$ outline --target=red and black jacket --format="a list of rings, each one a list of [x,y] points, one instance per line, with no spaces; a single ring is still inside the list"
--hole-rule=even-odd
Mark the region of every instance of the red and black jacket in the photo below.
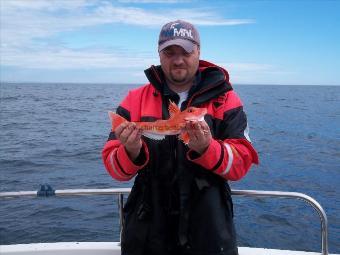
[[[188,151],[187,158],[206,169],[215,173],[227,180],[239,180],[246,174],[252,163],[258,163],[258,157],[249,140],[246,116],[244,112],[242,103],[238,96],[233,90],[229,82],[229,75],[225,70],[205,61],[200,61],[200,79],[203,83],[196,85],[196,91],[189,94],[189,98],[184,107],[192,106],[205,107],[209,110],[205,118],[210,126],[214,139],[206,152],[200,156],[194,155],[195,153]],[[168,108],[169,101],[161,97],[162,93],[175,101],[178,101],[177,95],[169,90],[167,87],[163,88],[162,75],[159,67],[152,67],[145,71],[151,83],[137,89],[130,91],[128,95],[118,107],[117,112],[130,121],[154,121],[158,119],[166,119],[169,117]],[[122,145],[115,139],[114,133],[110,133],[110,137],[103,150],[103,158],[106,168],[112,177],[120,181],[129,180],[141,169],[149,162],[149,152],[148,147],[144,141],[143,146],[144,154],[146,157],[142,165],[138,165],[130,160]]]
[[[134,162],[130,160],[124,148],[111,132],[102,152],[103,159],[106,169],[113,178],[120,181],[126,181],[137,175],[133,189],[125,207],[126,215],[130,214],[135,216],[126,216],[123,234],[123,254],[140,254],[141,249],[131,248],[130,242],[143,246],[156,247],[155,242],[164,246],[171,250],[178,244],[182,247],[191,247],[192,251],[208,251],[223,248],[226,252],[221,254],[235,254],[236,244],[232,220],[232,206],[229,187],[226,180],[240,180],[247,172],[253,163],[258,163],[258,156],[250,142],[246,116],[244,112],[242,103],[230,84],[227,71],[211,63],[204,61],[200,61],[196,82],[189,92],[188,99],[182,105],[182,110],[189,106],[204,107],[208,110],[205,120],[209,124],[213,139],[207,150],[201,155],[192,151],[174,136],[167,136],[163,141],[156,141],[143,137],[143,145],[141,154]],[[144,72],[151,83],[131,91],[117,108],[117,113],[130,121],[152,121],[169,118],[168,105],[170,100],[178,103],[179,97],[166,86],[165,80],[160,66],[153,66]],[[202,221],[202,217],[208,217],[215,224],[210,223],[197,225],[194,220]],[[211,237],[200,234],[203,230],[211,233]],[[223,233],[229,229],[229,241]],[[136,217],[141,220],[131,220]],[[132,232],[139,231],[139,235]],[[175,241],[172,236],[178,237]],[[221,196],[226,202],[221,201]],[[229,215],[226,221],[225,215]]]

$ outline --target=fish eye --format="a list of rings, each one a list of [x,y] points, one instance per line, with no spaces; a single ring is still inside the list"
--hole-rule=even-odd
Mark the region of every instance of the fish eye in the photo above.
[[[189,108],[188,111],[189,113],[193,112],[192,108]]]

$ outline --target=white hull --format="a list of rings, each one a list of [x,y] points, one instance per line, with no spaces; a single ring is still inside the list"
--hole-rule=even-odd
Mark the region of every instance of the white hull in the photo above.
[[[61,242],[57,243],[44,243],[26,244],[4,245],[0,245],[0,251],[1,255],[120,255],[120,247],[118,242]],[[257,248],[239,247],[239,255],[319,255],[322,253],[315,252],[295,251],[283,250],[269,249]]]

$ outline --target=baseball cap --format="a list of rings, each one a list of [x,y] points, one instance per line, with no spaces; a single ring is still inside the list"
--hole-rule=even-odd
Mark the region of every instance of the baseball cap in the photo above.
[[[195,27],[191,23],[181,20],[176,20],[168,23],[163,26],[160,32],[158,44],[158,50],[159,52],[169,46],[173,45],[177,45],[183,48],[187,52],[189,53],[193,51],[195,45],[200,45],[200,39],[199,34]]]

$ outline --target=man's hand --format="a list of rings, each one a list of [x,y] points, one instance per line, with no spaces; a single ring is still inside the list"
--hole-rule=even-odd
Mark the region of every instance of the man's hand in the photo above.
[[[129,157],[132,161],[136,159],[138,156],[140,152],[142,145],[141,134],[141,130],[137,128],[135,123],[131,122],[124,122],[116,128],[115,133],[116,137],[124,146],[129,156]]]
[[[208,124],[203,120],[204,121],[190,121],[186,123],[185,129],[188,133],[190,138],[188,145],[189,148],[195,151],[200,154],[203,154],[210,144],[212,137]]]

